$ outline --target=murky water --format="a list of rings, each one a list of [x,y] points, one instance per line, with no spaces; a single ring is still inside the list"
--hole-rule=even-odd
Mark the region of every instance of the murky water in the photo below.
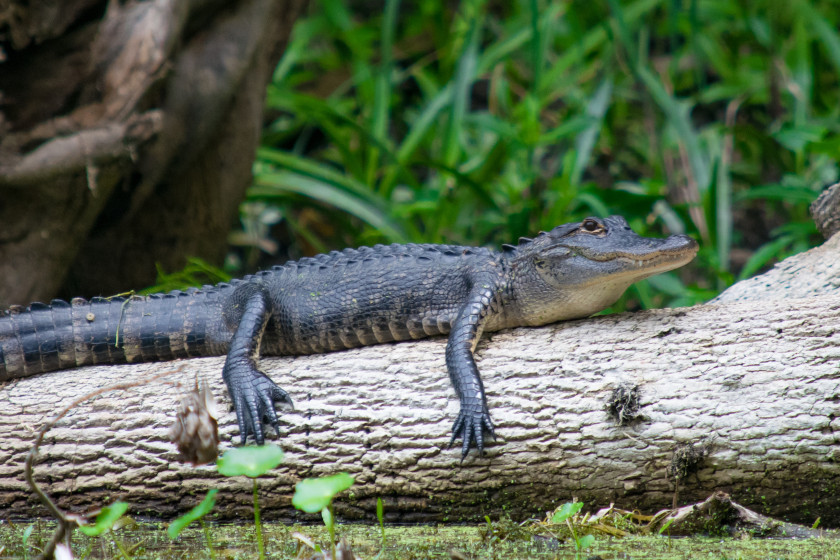
[[[453,550],[466,558],[504,560],[539,559],[572,560],[598,558],[605,560],[688,560],[700,559],[733,560],[840,559],[840,540],[822,538],[798,540],[789,539],[781,540],[701,538],[635,537],[618,538],[598,537],[592,546],[577,554],[572,542],[545,538],[511,541],[487,541],[482,539],[479,526],[386,526],[386,543],[383,551],[380,527],[368,525],[346,524],[338,527],[338,535],[345,537],[359,559],[372,559],[382,551],[379,560],[451,559]],[[94,539],[75,532],[73,540],[73,554],[78,559],[210,559],[212,554],[217,559],[257,559],[254,525],[208,525],[207,534],[195,524],[173,542],[167,537],[165,524],[133,522]],[[296,532],[324,547],[328,542],[326,530],[321,526],[266,524],[263,531],[266,557],[273,559],[294,559],[300,549],[307,550],[294,536]],[[23,548],[24,530],[33,523],[0,524],[0,560],[34,558],[52,532],[52,524],[36,523]]]

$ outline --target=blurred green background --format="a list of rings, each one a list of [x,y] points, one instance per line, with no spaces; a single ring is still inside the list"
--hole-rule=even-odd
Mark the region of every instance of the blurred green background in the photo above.
[[[837,181],[840,149],[840,8],[832,1],[623,0],[484,2],[385,1],[381,3],[316,0],[307,17],[297,22],[291,42],[267,91],[267,117],[248,200],[242,205],[242,229],[232,232],[228,272],[238,274],[275,262],[338,248],[376,243],[409,242],[496,245],[590,215],[622,214],[642,235],[690,234],[701,242],[701,253],[690,267],[636,284],[612,310],[689,305],[707,300],[734,282],[821,242],[807,208],[824,186]],[[201,272],[200,262],[183,273]]]

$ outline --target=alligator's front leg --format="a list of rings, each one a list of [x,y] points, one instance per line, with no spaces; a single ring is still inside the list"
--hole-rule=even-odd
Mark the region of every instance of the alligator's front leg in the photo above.
[[[462,458],[466,457],[474,441],[479,453],[483,454],[485,429],[495,438],[494,427],[490,418],[482,381],[474,359],[473,352],[483,330],[484,324],[494,298],[493,290],[488,285],[472,289],[467,303],[461,310],[451,329],[446,350],[446,361],[450,377],[460,401],[460,411],[453,427],[453,433],[449,444],[450,448],[457,437],[462,437]]]
[[[262,445],[264,441],[262,423],[263,419],[273,426],[279,435],[279,424],[274,405],[279,402],[293,405],[290,396],[257,367],[260,343],[271,314],[271,301],[266,292],[258,285],[243,285],[235,294],[225,311],[225,318],[229,325],[235,326],[235,331],[223,370],[223,377],[236,412],[241,438],[241,444],[245,444],[247,436],[252,433],[258,445]]]

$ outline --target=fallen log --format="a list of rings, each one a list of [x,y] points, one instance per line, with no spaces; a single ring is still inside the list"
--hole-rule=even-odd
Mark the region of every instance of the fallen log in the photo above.
[[[696,307],[620,314],[489,335],[476,352],[498,436],[481,458],[471,454],[462,464],[459,449],[446,449],[458,405],[444,366],[444,339],[384,345],[317,356],[263,359],[263,367],[295,400],[296,410],[282,413],[279,445],[287,452],[284,464],[260,480],[262,513],[282,519],[295,515],[290,505],[294,484],[302,478],[346,470],[357,482],[336,504],[337,513],[347,518],[372,517],[377,497],[383,497],[388,521],[476,521],[504,510],[514,516],[536,516],[574,497],[593,507],[608,505],[650,511],[701,500],[718,490],[762,514],[810,525],[819,516],[823,526],[840,526],[840,294],[840,235],[823,246],[785,261],[762,279],[750,281],[760,297],[727,297]],[[182,394],[194,386],[196,376],[205,378],[224,409],[229,405],[220,376],[222,357],[163,363],[88,367],[15,380],[0,389],[0,515],[13,518],[43,515],[45,510],[32,496],[22,476],[25,457],[40,426],[74,398],[112,384],[182,369],[128,391],[107,392],[79,405],[47,433],[35,477],[62,507],[79,510],[99,506],[118,498],[132,503],[132,513],[170,519],[192,507],[209,488],[220,488],[217,511],[222,518],[250,515],[251,481],[224,478],[212,468],[183,465],[167,434]],[[236,433],[234,413],[223,413],[219,423],[224,448]]]

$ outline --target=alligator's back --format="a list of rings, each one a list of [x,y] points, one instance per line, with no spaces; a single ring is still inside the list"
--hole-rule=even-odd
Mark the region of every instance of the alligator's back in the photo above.
[[[184,357],[218,355],[226,352],[230,334],[222,323],[221,309],[223,300],[232,292],[235,286],[224,284],[213,287],[146,296],[95,298],[89,301],[78,298],[69,302],[54,299],[51,304],[33,303],[28,307],[14,306],[0,315],[0,381],[56,370],[92,364],[166,360]]]
[[[272,315],[261,343],[261,353],[279,355],[321,353],[368,345],[448,334],[452,322],[467,300],[472,280],[488,269],[501,274],[501,268],[491,266],[498,257],[489,249],[433,244],[394,244],[337,251],[292,263],[265,272],[264,282],[272,301]]]
[[[0,315],[0,381],[56,370],[92,364],[151,361],[226,354],[238,320],[240,287],[258,285],[266,291],[271,301],[271,318],[261,342],[261,353],[277,355],[318,353],[397,340],[405,340],[449,333],[450,323],[467,298],[469,276],[477,270],[492,265],[494,253],[486,249],[441,245],[394,245],[336,251],[286,264],[230,283],[144,297],[75,299],[70,304],[56,299],[49,305],[34,302],[28,308],[14,307]]]

